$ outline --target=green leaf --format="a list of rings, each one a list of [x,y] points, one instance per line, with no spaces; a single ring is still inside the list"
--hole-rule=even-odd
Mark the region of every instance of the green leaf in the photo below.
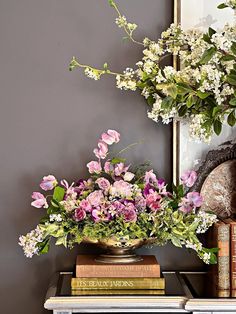
[[[205,64],[209,62],[212,58],[216,52],[217,51],[215,47],[210,47],[212,48],[207,49],[204,53],[200,61],[200,64]]]
[[[147,98],[147,102],[149,106],[152,106],[155,102],[155,98],[151,96],[150,96]]]
[[[191,93],[187,99],[186,104],[187,108],[190,108],[194,103],[194,97]]]
[[[48,253],[50,245],[49,244],[49,240],[51,239],[45,239],[44,241],[37,244],[39,248],[39,252],[40,254],[44,254]]]
[[[115,4],[113,0],[108,0],[108,2],[110,6],[115,8]]]
[[[204,34],[203,36],[203,40],[206,42],[211,44],[211,40],[209,35],[208,34]]]
[[[54,190],[53,197],[53,199],[57,201],[57,202],[61,202],[63,199],[65,194],[65,190],[61,187],[57,186]]]
[[[170,84],[166,89],[166,91],[167,95],[173,97],[171,98],[176,99],[177,93],[177,88],[175,84]]]
[[[226,79],[227,79],[227,83],[228,82],[232,85],[236,86],[236,75],[232,74],[229,74]]]
[[[230,100],[229,103],[231,106],[235,107],[236,105],[236,98],[234,98]]]
[[[126,159],[117,157],[113,157],[115,158],[112,158],[111,163],[114,164],[123,163],[127,160]]]
[[[220,134],[222,129],[222,124],[220,120],[219,122],[218,118],[216,121],[215,119],[213,126],[214,131],[218,136]]]
[[[67,234],[63,236],[58,238],[55,244],[56,245],[65,245],[63,246],[67,247]]]
[[[176,237],[172,235],[171,240],[172,244],[177,247],[182,247],[182,245],[180,239],[179,239]]]
[[[166,97],[162,100],[161,107],[164,109],[168,109],[172,107],[174,100],[170,97]]]
[[[217,114],[221,109],[220,107],[214,107],[212,111],[212,117],[215,118]]]
[[[188,84],[184,83],[178,83],[176,84],[177,88],[178,94],[183,94],[183,95],[193,91],[193,90]]]
[[[188,109],[185,105],[184,105],[180,107],[178,111],[179,116],[182,117],[185,115]]]
[[[221,4],[216,7],[219,9],[223,9],[229,7],[224,3]]]
[[[205,92],[197,91],[197,95],[200,99],[204,99],[210,96],[211,94],[207,92]]]
[[[105,62],[103,66],[104,70],[107,70],[108,68],[108,64],[106,63]]]
[[[235,56],[236,54],[236,42],[233,42],[231,48],[231,50]]]
[[[208,33],[210,37],[211,38],[216,32],[213,28],[209,27],[208,32]]]
[[[221,60],[224,61],[230,61],[235,60],[235,56],[231,55],[226,55],[222,57]]]
[[[235,124],[236,122],[235,114],[235,111],[233,110],[228,116],[227,120],[228,126],[229,124],[232,128]]]
[[[47,214],[49,215],[58,213],[60,210],[60,208],[58,207],[50,206],[47,210]]]

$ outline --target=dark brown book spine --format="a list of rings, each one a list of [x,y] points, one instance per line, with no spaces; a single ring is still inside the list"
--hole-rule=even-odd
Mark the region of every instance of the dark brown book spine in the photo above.
[[[217,285],[219,290],[229,290],[230,288],[230,224],[221,223],[217,223],[215,226],[216,230],[218,247],[219,248],[218,257],[217,282]]]
[[[235,294],[236,288],[236,222],[232,222],[231,225],[231,255],[230,253],[231,261],[231,290],[233,291],[232,294]]]

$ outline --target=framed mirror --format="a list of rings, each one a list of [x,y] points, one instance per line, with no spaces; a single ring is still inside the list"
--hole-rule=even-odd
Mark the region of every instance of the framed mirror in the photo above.
[[[220,136],[215,135],[213,136],[210,144],[201,143],[197,143],[190,139],[189,134],[188,126],[182,122],[174,122],[173,129],[173,179],[175,183],[178,183],[181,173],[188,169],[198,168],[198,163],[206,157],[208,151],[214,149],[223,142],[236,138],[236,127],[229,127],[228,125],[224,125]],[[195,28],[205,31],[210,27],[214,28],[216,30],[222,29],[226,23],[232,24],[234,21],[234,15],[232,10],[228,8],[223,10],[218,9],[217,6],[224,1],[222,0],[174,0],[174,23],[180,23],[184,30]],[[178,67],[177,60],[174,60],[174,66]]]

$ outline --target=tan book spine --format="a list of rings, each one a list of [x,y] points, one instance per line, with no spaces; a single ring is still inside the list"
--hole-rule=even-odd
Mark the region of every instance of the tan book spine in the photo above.
[[[87,255],[87,256],[80,255],[77,257],[76,268],[76,277],[80,278],[84,278],[86,277],[91,278],[95,277],[95,278],[99,277],[104,278],[115,278],[113,277],[120,278],[146,278],[151,277],[160,278],[160,266],[157,262],[154,256],[143,256],[143,262],[141,262],[130,264],[109,264],[99,263],[94,261],[95,257]]]
[[[236,222],[232,222],[231,225],[231,252],[230,256],[231,260],[231,289],[233,292],[233,294],[235,294],[236,286]]]
[[[216,227],[217,233],[217,241],[219,250],[218,255],[218,274],[217,272],[218,285],[217,285],[219,290],[229,290],[230,288],[230,224],[221,223],[217,223],[215,227]]]
[[[129,289],[123,290],[112,290],[105,290],[101,289],[97,290],[94,289],[92,290],[72,289],[71,291],[71,295],[74,296],[87,296],[87,295],[91,296],[104,295],[104,296],[111,295],[129,295],[133,296],[140,295],[165,295],[165,290],[140,290],[127,290]]]
[[[119,289],[123,290],[128,289],[133,289],[137,290],[142,289],[149,289],[156,290],[154,289],[164,290],[165,288],[165,279],[163,278],[72,278],[71,281],[71,285],[72,289],[80,289],[82,290],[87,289],[91,290],[92,289],[97,289],[95,290],[102,289],[104,290],[109,289]]]

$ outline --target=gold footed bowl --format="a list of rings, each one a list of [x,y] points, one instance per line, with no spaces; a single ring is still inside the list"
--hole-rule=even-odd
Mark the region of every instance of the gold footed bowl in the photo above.
[[[100,263],[119,264],[125,264],[134,263],[142,261],[142,257],[135,253],[135,249],[139,248],[146,245],[150,245],[156,242],[156,238],[140,239],[132,239],[120,238],[112,237],[112,238],[100,240],[96,240],[87,238],[83,243],[88,243],[95,244],[106,251],[106,253],[98,255],[95,260]]]

